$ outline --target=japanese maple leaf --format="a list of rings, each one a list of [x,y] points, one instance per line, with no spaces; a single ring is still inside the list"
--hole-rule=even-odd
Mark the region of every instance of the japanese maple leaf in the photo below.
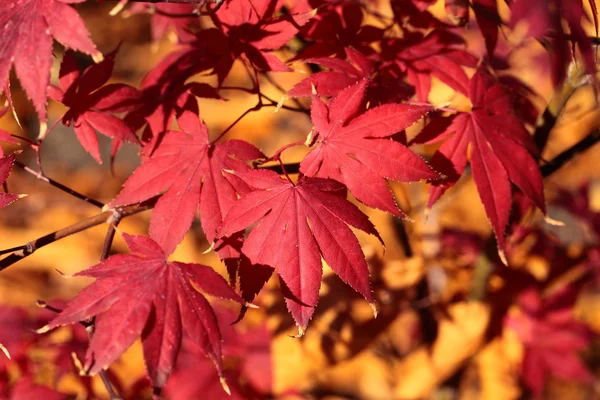
[[[114,65],[115,52],[105,58],[101,63],[90,66],[81,74],[73,53],[68,51],[64,56],[59,75],[59,87],[51,86],[49,92],[51,98],[62,103],[70,108],[62,118],[63,124],[67,126],[73,124],[74,131],[81,145],[98,163],[102,163],[96,130],[101,133],[113,139],[113,157],[123,141],[138,143],[137,137],[132,129],[115,114],[128,111],[134,108],[140,96],[137,90],[129,85],[121,84],[104,85],[110,78]]]
[[[309,0],[305,1],[298,1],[293,8],[298,12],[304,12],[316,9],[317,13],[301,30],[302,37],[312,42],[297,55],[293,60],[301,60],[331,56],[346,58],[346,48],[353,48],[367,55],[376,53],[370,45],[381,40],[386,30],[371,25],[363,24],[363,12],[361,4],[357,2],[332,2],[321,0]]]
[[[35,341],[36,337],[33,330],[35,325],[34,321],[28,314],[25,309],[4,305],[0,306],[0,343],[10,355],[11,359],[8,359],[5,354],[0,353],[0,370],[4,372],[7,367],[10,367],[9,362],[13,361],[20,362],[26,359],[27,352]]]
[[[176,366],[164,390],[170,400],[185,400],[201,398],[216,399],[256,399],[263,398],[272,392],[272,373],[271,336],[266,326],[262,325],[251,327],[244,323],[230,324],[236,318],[236,314],[220,307],[214,307],[218,318],[223,339],[223,353],[226,367],[225,374],[229,386],[231,390],[231,398],[224,393],[219,382],[219,377],[214,368],[204,356],[201,349],[191,341],[184,340],[181,353]]]
[[[171,124],[177,115],[182,113],[184,108],[191,106],[191,96],[224,100],[216,89],[207,83],[193,82],[187,82],[193,75],[212,68],[217,61],[211,55],[211,50],[214,45],[213,40],[208,40],[208,34],[204,46],[199,44],[195,50],[176,52],[171,53],[149,72],[143,79],[140,87],[141,95],[136,109],[129,113],[125,119],[128,125],[137,130],[147,124],[152,136],[156,137],[170,128]],[[217,35],[222,35],[218,30],[208,30]],[[199,112],[197,104],[191,107]],[[151,139],[143,136],[142,141],[147,141]]]
[[[33,103],[41,121],[46,121],[46,104],[47,90],[50,80],[50,71],[52,64],[52,37],[67,47],[91,55],[96,59],[101,58],[101,54],[90,39],[88,31],[78,13],[67,4],[80,3],[84,0],[3,0],[0,10],[0,91],[4,91],[7,86],[10,68],[14,62],[16,74],[23,88]]]
[[[357,2],[330,2],[322,0],[310,0],[306,1],[298,1],[293,8],[297,12],[307,12],[313,9],[318,9],[317,13],[301,30],[302,37],[313,42],[301,51],[293,60],[328,57],[332,55],[342,59],[346,57],[346,49],[351,47],[366,55],[374,54],[374,49],[369,45],[382,39],[385,30],[371,25],[363,24],[363,12],[361,4]]]
[[[387,104],[373,108],[358,116],[363,103],[367,80],[363,80],[345,89],[327,105],[317,99],[313,100],[311,114],[317,144],[301,163],[300,170],[307,175],[334,179],[345,184],[356,198],[365,204],[391,213],[397,216],[404,216],[395,203],[385,178],[406,182],[440,178],[438,174],[430,168],[422,158],[403,145],[388,138],[390,136],[407,128],[431,111],[432,107],[403,104]]]
[[[361,248],[349,225],[379,237],[368,217],[361,213],[358,208],[346,200],[344,187],[335,181],[317,178],[303,178],[296,185],[270,171],[257,171],[245,174],[244,179],[256,190],[241,197],[228,212],[218,236],[227,236],[241,231],[259,221],[245,240],[242,251],[254,264],[268,265],[276,269],[287,294],[286,304],[302,334],[306,328],[317,303],[322,275],[321,257],[338,276],[372,304],[373,298],[369,284],[369,271]]]
[[[198,4],[151,4],[137,3],[133,4],[128,8],[127,13],[132,14],[148,13],[151,14],[151,34],[154,41],[158,42],[169,33],[173,32],[178,41],[184,41],[192,38],[191,30],[199,28],[199,17],[190,16],[194,10],[201,2],[197,1]],[[176,17],[171,15],[182,15]]]
[[[273,17],[274,12],[280,7],[277,0],[226,0],[225,4],[218,13],[213,15],[214,22],[224,34],[226,38],[220,45],[226,49],[231,59],[236,59],[244,54],[254,67],[262,71],[273,71],[280,72],[291,71],[291,69],[275,56],[271,51],[281,48],[298,32],[298,26],[304,25],[313,14],[308,14],[283,17]],[[223,63],[219,72],[219,78],[227,75],[231,66]]]
[[[373,67],[371,62],[359,52],[351,48],[347,48],[346,52],[350,61],[343,60],[338,58],[324,57],[305,59],[306,62],[316,64],[329,69],[329,71],[321,71],[314,74],[298,83],[288,92],[288,96],[293,97],[313,96],[315,91],[318,96],[322,96],[329,97],[337,95],[340,91],[364,78],[368,78],[372,71]]]
[[[145,359],[150,378],[155,388],[161,388],[175,365],[184,333],[213,361],[220,376],[223,376],[221,337],[216,316],[208,301],[195,289],[197,288],[208,294],[246,304],[230,287],[224,279],[208,266],[167,261],[168,253],[149,237],[123,235],[131,254],[114,255],[94,266],[75,275],[96,278],[95,282],[81,291],[56,318],[51,321],[42,331],[83,321],[95,316],[95,331],[87,351],[84,368],[90,373],[97,373],[114,361],[141,335]]]
[[[452,186],[464,171],[467,160],[467,151],[470,147],[470,160],[474,181],[497,240],[499,249],[503,251],[505,244],[505,228],[508,223],[512,200],[511,191],[511,181],[538,207],[545,212],[545,205],[542,178],[537,165],[530,153],[536,151],[530,136],[514,112],[510,97],[501,84],[497,83],[482,66],[471,79],[469,89],[469,97],[472,103],[472,112],[456,114],[449,125],[441,126],[441,134],[428,142],[434,142],[455,133],[450,139],[444,142],[434,155],[431,162],[432,166],[447,176],[447,180],[435,182],[431,189],[427,207],[431,207],[448,188]]]
[[[207,126],[200,121],[196,114],[186,110],[178,119],[179,126],[183,131],[170,131],[166,132],[158,147],[133,173],[125,183],[121,192],[110,204],[112,207],[141,202],[164,192],[153,210],[149,230],[151,235],[166,252],[172,252],[181,241],[191,225],[197,210],[200,212],[200,218],[204,232],[209,242],[215,241],[217,230],[224,216],[239,195],[250,190],[247,184],[233,174],[224,174],[223,170],[246,171],[251,168],[243,161],[259,159],[265,156],[251,144],[240,140],[232,140],[216,143],[209,142]]]
[[[14,153],[0,158],[0,185],[4,185],[11,171],[15,161],[17,154]],[[3,208],[7,206],[18,199],[25,197],[25,195],[0,192],[0,208]]]
[[[513,26],[522,21],[527,21],[527,32],[530,37],[542,38],[546,35],[551,35],[550,44],[553,50],[551,54],[552,62],[552,71],[555,84],[562,82],[566,74],[567,60],[572,59],[571,41],[577,45],[582,55],[586,72],[594,76],[596,69],[595,55],[590,38],[586,33],[581,21],[589,20],[584,9],[582,0],[535,0],[531,1],[517,0],[511,4],[511,22]],[[596,34],[598,34],[598,23],[596,6],[594,0],[589,0],[594,16],[594,21],[596,28]],[[569,33],[565,32],[563,24],[563,18],[569,28]]]
[[[391,0],[390,3],[396,22],[401,26],[409,25],[413,27],[425,29],[448,26],[440,21],[431,13],[427,9],[433,2],[418,0]]]
[[[521,294],[518,302],[522,311],[522,315],[508,317],[505,321],[505,325],[517,332],[525,347],[525,353],[522,365],[522,376],[526,384],[537,398],[542,396],[545,384],[549,376],[590,384],[594,377],[580,360],[578,352],[587,348],[591,344],[592,335],[589,329],[583,324],[574,319],[573,310],[577,292],[571,287],[566,287],[550,297],[543,300],[535,289],[528,289]]]
[[[469,81],[463,67],[475,67],[478,59],[463,49],[464,43],[463,39],[447,30],[438,29],[431,32],[425,36],[419,32],[406,33],[402,39],[391,39],[382,42],[382,53],[383,63],[381,69],[382,74],[393,76],[406,76],[410,84],[414,86],[419,100],[427,101],[431,87],[431,77],[434,76],[458,92],[467,94]]]
[[[36,400],[40,399],[49,400],[67,400],[71,398],[71,396],[67,394],[59,392],[49,387],[35,383],[32,377],[22,377],[13,385],[10,395],[7,399],[14,400]]]
[[[169,379],[165,388],[165,392],[171,400],[184,400],[205,398],[213,400],[243,400],[247,398],[244,393],[238,382],[239,378],[239,371],[228,368],[225,372],[229,393],[224,392],[221,382],[221,378],[209,361],[203,356],[202,351],[198,346],[185,340],[177,365]]]
[[[313,96],[313,95],[331,97],[335,96],[344,89],[366,78],[369,79],[366,97],[366,101],[372,106],[405,100],[414,95],[414,89],[404,81],[404,73],[395,74],[390,68],[382,68],[381,63],[375,63],[359,52],[351,48],[344,49],[348,57],[348,61],[337,58],[326,57],[307,59],[306,62],[319,65],[329,69],[328,71],[319,71],[295,85],[288,93],[290,97]],[[465,76],[465,81],[469,79]]]

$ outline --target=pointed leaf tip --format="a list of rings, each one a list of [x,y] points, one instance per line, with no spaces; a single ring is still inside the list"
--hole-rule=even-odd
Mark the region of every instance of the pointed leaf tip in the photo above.
[[[4,345],[0,343],[0,349],[8,359],[11,359],[11,356],[8,350]]]
[[[259,306],[249,302],[247,302],[243,305],[246,307],[254,309],[258,309],[260,308]]]
[[[298,326],[298,334],[294,335],[290,335],[291,338],[300,338],[304,336],[306,332],[306,327]]]
[[[506,266],[508,266],[508,264],[506,254],[504,251],[505,250],[498,249],[498,254],[502,263]]]
[[[223,389],[227,394],[227,395],[231,396],[231,391],[224,377],[220,377],[220,382],[223,388]]]
[[[46,333],[51,330],[50,326],[48,325],[46,325],[41,328],[36,330],[35,332],[39,334],[43,334]]]
[[[104,55],[100,52],[98,51],[92,55],[92,58],[96,64],[101,63],[104,59]]]
[[[565,223],[561,221],[553,219],[549,215],[545,215],[547,216],[544,216],[544,221],[548,224],[553,226],[557,226],[561,227],[565,226]]]
[[[369,304],[373,312],[374,318],[375,320],[378,316],[379,310],[378,310],[377,306],[374,302]]]
[[[215,245],[215,241],[214,241],[212,242],[211,242],[210,246],[205,251],[200,254],[203,254],[204,255],[209,253],[214,249]]]

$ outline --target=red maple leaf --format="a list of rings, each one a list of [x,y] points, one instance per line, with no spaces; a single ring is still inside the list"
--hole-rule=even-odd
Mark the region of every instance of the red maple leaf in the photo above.
[[[161,388],[174,367],[184,334],[198,345],[215,364],[219,375],[223,376],[221,337],[216,316],[208,301],[197,291],[196,287],[210,295],[232,300],[242,304],[246,304],[229,286],[226,281],[211,268],[203,265],[166,261],[169,253],[164,251],[157,242],[147,237],[122,234],[132,254],[115,255],[75,275],[97,278],[95,282],[80,292],[56,318],[51,321],[43,330],[52,329],[59,326],[77,323],[95,317],[95,332],[90,341],[84,368],[90,373],[94,374],[111,364],[132,344],[137,337],[141,336],[147,368],[155,388]]]
[[[32,101],[41,121],[46,121],[46,101],[52,63],[52,37],[67,47],[100,58],[101,54],[90,39],[88,31],[79,15],[69,4],[83,2],[83,0],[4,0],[0,9],[0,91],[5,90],[8,86],[9,71],[14,61],[15,70],[23,88]]]
[[[357,239],[347,225],[351,225],[372,235],[379,236],[372,223],[358,208],[346,200],[345,187],[334,180],[315,178],[303,178],[296,185],[271,171],[255,171],[244,175],[244,180],[257,190],[243,196],[229,211],[219,232],[221,238],[241,231],[260,220],[245,240],[242,251],[253,263],[275,267],[282,281],[287,306],[302,334],[307,326],[317,303],[322,274],[321,257],[340,278],[373,304],[373,298],[369,283],[369,272],[362,250]]]
[[[161,134],[168,130],[176,116],[182,113],[184,108],[190,108],[199,114],[198,105],[191,101],[191,96],[223,100],[218,91],[207,83],[193,82],[187,82],[192,76],[202,71],[210,69],[216,62],[209,49],[216,43],[206,38],[205,47],[197,43],[199,53],[183,51],[172,53],[145,75],[140,86],[141,92],[141,97],[136,108],[126,116],[125,120],[129,126],[136,130],[141,129],[146,123],[150,132],[142,137],[143,142],[155,139]],[[212,33],[220,35],[219,31],[212,29]]]
[[[346,61],[338,58],[324,57],[305,59],[305,62],[316,64],[329,69],[331,71],[320,71],[301,81],[288,91],[288,96],[293,97],[313,96],[314,95],[329,97],[337,95],[340,91],[362,79],[370,76],[374,65],[363,55],[359,52],[351,48],[347,48],[346,52],[350,61]]]
[[[0,185],[4,185],[11,171],[15,161],[17,155],[18,154],[14,153],[0,158]],[[15,194],[10,193],[0,192],[0,208],[3,208],[20,198],[25,197],[25,195]]]
[[[72,397],[67,394],[59,392],[49,387],[35,383],[32,377],[22,377],[13,385],[10,395],[7,399],[14,400],[37,400],[41,399],[48,400],[67,400]]]
[[[370,44],[381,40],[385,32],[384,29],[363,23],[363,12],[361,4],[357,2],[332,2],[321,0],[310,0],[306,1],[298,1],[294,6],[294,11],[302,13],[317,9],[317,14],[301,28],[302,37],[312,42],[297,55],[293,60],[319,58],[333,55],[340,58],[346,58],[346,49],[351,47],[364,54],[369,55],[375,52]]]
[[[577,291],[568,286],[552,296],[542,300],[539,293],[533,289],[528,289],[521,294],[519,302],[523,315],[506,318],[505,325],[517,332],[525,347],[525,353],[522,366],[522,375],[526,384],[537,398],[543,394],[545,383],[549,376],[586,383],[591,383],[593,376],[579,359],[578,352],[588,347],[592,338],[591,331],[583,324],[575,320],[573,314],[573,309],[577,296]]]
[[[234,320],[236,316],[233,312],[219,307],[214,307],[220,323],[220,328],[223,338],[223,353],[226,367],[225,374],[231,393],[230,397],[222,390],[218,374],[197,345],[189,340],[184,340],[180,356],[176,366],[165,387],[165,392],[171,400],[184,400],[200,398],[215,399],[261,399],[267,397],[272,391],[272,374],[271,335],[266,326],[262,325],[252,327],[242,323],[231,325],[228,321]]]
[[[472,104],[472,112],[455,115],[449,124],[440,123],[432,126],[435,130],[439,126],[438,136],[428,142],[438,141],[454,133],[450,139],[443,143],[431,160],[432,166],[447,176],[446,180],[435,182],[431,189],[427,207],[430,208],[449,187],[453,186],[464,170],[467,162],[467,151],[470,145],[470,159],[473,176],[478,192],[498,242],[499,249],[503,251],[505,244],[505,228],[508,223],[512,200],[511,191],[511,182],[515,184],[535,205],[545,212],[545,204],[542,179],[538,166],[530,153],[536,151],[530,136],[514,112],[510,96],[503,87],[482,66],[470,80],[469,94]],[[421,134],[423,138],[429,135],[427,128]]]
[[[522,21],[527,21],[527,32],[530,37],[540,38],[550,34],[552,69],[554,81],[557,84],[563,81],[566,75],[567,61],[572,58],[571,41],[577,45],[582,55],[586,72],[594,76],[596,69],[596,61],[592,43],[581,22],[589,19],[584,9],[582,0],[536,0],[532,1],[522,0],[516,0],[511,5],[511,22],[513,26]],[[598,32],[597,10],[594,0],[589,0],[593,13],[597,36]],[[563,18],[569,28],[570,32],[566,32],[563,25]]]
[[[109,205],[116,206],[141,202],[164,192],[153,211],[149,230],[150,234],[166,252],[172,252],[181,241],[191,225],[198,208],[202,225],[206,238],[211,242],[215,240],[217,230],[227,212],[239,195],[249,191],[249,186],[233,174],[223,174],[224,170],[245,171],[251,169],[244,161],[259,159],[265,156],[251,144],[240,140],[232,140],[216,143],[209,142],[207,126],[200,121],[196,113],[185,110],[178,119],[178,123],[183,132],[175,131],[167,131],[157,148],[133,173],[125,183],[121,192]]]
[[[199,18],[191,16],[192,12],[198,7],[198,4],[170,4],[166,3],[160,4],[155,4],[135,3],[128,8],[126,14],[134,14],[147,13],[151,14],[151,34],[154,41],[158,42],[169,33],[173,32],[178,41],[185,41],[191,39],[193,35],[191,31],[199,28]]]
[[[311,114],[317,144],[301,163],[300,171],[309,176],[317,176],[334,179],[345,184],[356,198],[366,205],[386,211],[398,216],[404,216],[395,203],[385,178],[406,182],[430,179],[438,179],[439,175],[429,167],[423,159],[403,145],[388,137],[407,128],[431,111],[432,107],[403,104],[387,104],[373,108],[358,116],[363,106],[367,80],[362,80],[356,84],[345,89],[327,105],[317,99],[313,100]]]
[[[425,35],[419,32],[407,32],[402,39],[392,39],[383,41],[381,55],[382,61],[381,73],[389,76],[400,77],[406,76],[408,80],[415,88],[417,96],[421,101],[427,101],[431,87],[431,80],[432,76],[436,77],[458,92],[467,94],[469,81],[463,67],[475,67],[478,59],[463,49],[465,41],[460,37],[447,30],[437,29]]]
[[[90,66],[81,74],[73,52],[67,52],[64,56],[59,75],[59,88],[51,86],[49,92],[50,97],[70,108],[62,118],[63,124],[67,126],[73,125],[74,131],[81,145],[98,163],[102,163],[96,130],[113,140],[113,157],[123,141],[138,143],[138,139],[133,130],[115,114],[128,111],[134,108],[140,96],[138,91],[129,85],[121,84],[104,84],[109,80],[113,70],[115,53],[110,54],[101,63]]]
[[[227,0],[218,14],[213,15],[214,22],[224,35],[224,40],[220,41],[221,51],[226,53],[225,57],[219,64],[217,72],[221,83],[231,67],[231,63],[243,54],[256,69],[263,71],[275,71],[282,72],[292,70],[288,67],[271,52],[284,46],[298,31],[297,27],[305,24],[312,15],[310,14],[298,15],[291,17],[273,17],[280,6],[277,0]],[[231,60],[228,64],[227,59]]]

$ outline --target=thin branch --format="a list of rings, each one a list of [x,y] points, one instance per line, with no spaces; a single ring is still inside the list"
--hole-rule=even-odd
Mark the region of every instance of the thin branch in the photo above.
[[[16,160],[15,165],[32,175],[37,179],[45,182],[53,186],[70,195],[86,202],[99,208],[103,208],[104,204],[96,200],[90,198],[52,179],[47,177],[40,171],[36,171],[22,163]]]
[[[287,91],[272,78],[268,73],[264,72],[261,74],[266,78],[268,82],[272,85],[278,90],[284,94],[287,94]],[[292,100],[296,106],[300,109],[305,110],[305,113],[306,111],[309,116],[310,114],[310,110],[303,105],[297,98],[292,98]]]
[[[67,227],[36,239],[22,246],[8,250],[15,250],[9,255],[0,261],[0,272],[17,262],[29,256],[39,249],[47,245],[55,242],[61,239],[105,223],[109,223],[114,214],[115,210],[108,210],[82,221],[76,223]],[[158,197],[155,197],[141,204],[122,207],[117,208],[123,218],[129,216],[145,211],[154,207]],[[1,254],[6,252],[0,252]]]
[[[265,169],[273,171],[280,175],[283,175],[284,173],[283,169],[279,163],[278,164],[265,166],[263,165],[258,166],[258,169]],[[295,174],[299,173],[300,165],[300,163],[287,163],[289,164],[285,164],[285,171],[289,174]]]
[[[156,4],[163,3],[173,4],[174,3],[191,5],[195,4],[199,6],[193,13],[172,13],[154,8],[154,10],[157,14],[173,18],[192,18],[202,16],[209,16],[214,14],[224,5],[224,0],[219,0],[212,2],[206,2],[202,0],[133,0],[128,0],[129,3],[135,3],[139,2]],[[206,11],[202,12],[199,8],[206,3]],[[215,4],[215,6],[211,8],[209,4]],[[123,5],[118,8],[122,9]]]
[[[600,130],[596,130],[569,148],[559,154],[546,164],[540,167],[540,170],[543,177],[547,177],[554,173],[568,162],[600,141]]]
[[[219,135],[217,138],[212,141],[212,143],[215,143],[228,133],[234,126],[242,120],[245,116],[254,111],[258,111],[263,105],[259,103],[255,106],[245,111],[223,131]]]
[[[114,239],[117,227],[124,215],[123,214],[122,210],[118,209],[113,210],[111,217],[106,221],[109,225],[100,258],[101,261],[107,259]],[[109,395],[111,400],[122,400],[120,396],[117,394],[110,381],[106,370],[103,369],[98,373]],[[85,329],[88,331],[89,337],[91,339],[95,330],[95,319],[89,329]]]
[[[122,399],[115,391],[111,384],[106,370],[102,370],[98,373],[106,389],[109,394],[110,400],[122,400]]]

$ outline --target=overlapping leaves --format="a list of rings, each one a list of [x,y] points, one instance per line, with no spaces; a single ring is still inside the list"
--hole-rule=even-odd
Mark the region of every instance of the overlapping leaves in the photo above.
[[[14,62],[16,74],[25,91],[32,101],[41,121],[46,121],[46,106],[47,88],[50,82],[50,71],[52,64],[52,39],[55,39],[67,47],[100,58],[101,54],[90,39],[89,34],[80,16],[69,4],[80,3],[85,0],[4,0],[0,9],[0,91],[5,91],[8,86],[9,71]]]
[[[545,212],[545,204],[542,179],[539,169],[530,152],[536,152],[535,147],[523,124],[515,114],[510,97],[502,85],[497,82],[482,66],[471,79],[469,87],[469,97],[472,103],[472,110],[468,113],[461,113],[451,118],[449,125],[433,124],[417,140],[434,142],[455,134],[443,143],[432,159],[432,166],[447,176],[446,181],[434,182],[427,206],[431,207],[450,186],[454,185],[465,169],[467,161],[467,151],[470,146],[470,160],[474,181],[501,250],[505,245],[505,227],[507,226],[512,203],[511,182],[523,192],[536,206]]]
[[[397,208],[385,178],[406,182],[440,178],[438,174],[430,168],[424,160],[405,146],[388,137],[407,128],[431,111],[432,107],[403,104],[388,104],[376,107],[361,114],[364,104],[365,89],[368,80],[363,80],[345,89],[327,104],[317,99],[313,100],[311,114],[316,142],[314,149],[303,159],[300,170],[307,175],[334,179],[345,184],[356,198],[367,205],[389,212],[394,215],[402,217],[403,213]]]

